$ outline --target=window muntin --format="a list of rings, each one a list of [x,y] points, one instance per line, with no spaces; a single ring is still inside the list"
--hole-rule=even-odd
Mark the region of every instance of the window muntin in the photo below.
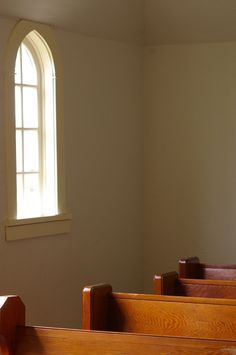
[[[15,64],[15,129],[16,151],[16,195],[17,219],[56,215],[58,213],[56,147],[55,92],[55,74],[54,65],[51,53],[46,43],[36,31],[32,31],[25,38],[20,45],[17,54]]]

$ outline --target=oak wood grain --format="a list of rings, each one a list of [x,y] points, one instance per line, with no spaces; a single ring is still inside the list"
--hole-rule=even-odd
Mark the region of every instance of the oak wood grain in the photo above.
[[[203,354],[205,355],[236,354],[236,342],[232,342],[204,340],[183,338],[165,337],[158,337],[156,336],[106,332],[93,332],[65,329],[56,329],[33,327],[24,327],[17,330],[17,337],[16,350],[15,355],[135,355],[188,355]]]
[[[169,336],[178,336],[207,339],[236,340],[236,300],[228,299],[196,298],[198,297],[165,296],[122,293],[111,293],[109,297],[103,299],[109,309],[107,322],[103,330],[119,331],[158,335]],[[96,309],[91,309],[90,315],[83,313],[83,317],[92,317],[96,320]],[[90,329],[96,329],[96,327]]]
[[[18,297],[0,297],[0,351],[2,355],[135,355],[196,355],[200,354],[205,355],[236,355],[236,341],[214,340],[194,338],[190,338],[182,336],[177,337],[149,335],[128,333],[109,332],[83,331],[76,329],[68,329],[37,327],[29,327],[19,324],[24,323],[24,305]],[[138,296],[138,305],[141,299],[145,302],[149,302],[152,309],[153,297],[143,297],[140,295],[134,295],[130,298],[125,294],[112,294],[111,287],[101,286],[101,293],[97,289],[95,293],[87,292],[87,296],[92,295],[96,298],[96,294],[100,297],[98,302],[102,302],[102,294],[109,306],[109,313],[106,314],[106,322],[109,322],[110,306],[115,298],[119,298],[116,306],[123,308],[126,312],[127,304],[127,300],[133,304]],[[97,312],[97,305],[95,301],[91,302],[90,314],[92,312],[94,304]],[[146,315],[145,312],[136,317],[139,323],[139,317],[145,320]],[[100,326],[102,324],[94,320],[91,324]],[[181,298],[178,298],[178,304],[181,305]],[[104,313],[98,312],[100,317]],[[190,301],[187,305],[193,305]],[[205,305],[204,301],[199,304]],[[161,297],[158,301],[162,303]],[[168,326],[172,327],[170,322]]]

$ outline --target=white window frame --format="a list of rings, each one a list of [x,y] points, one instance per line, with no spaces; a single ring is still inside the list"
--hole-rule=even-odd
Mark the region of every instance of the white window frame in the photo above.
[[[5,221],[5,231],[6,241],[15,240],[52,235],[56,235],[69,233],[70,229],[71,215],[67,213],[66,209],[65,198],[64,158],[64,156],[62,104],[62,72],[58,52],[51,28],[48,26],[27,21],[20,21],[14,28],[7,46],[5,61],[5,111],[6,165],[7,207],[7,217]],[[18,49],[23,40],[31,31],[37,31],[45,41],[49,47],[53,57],[56,73],[56,110],[57,114],[56,121],[57,130],[56,134],[57,148],[57,157],[60,157],[57,162],[58,209],[58,214],[54,216],[50,216],[22,219],[17,219],[16,214],[16,205],[17,201],[16,194],[16,160],[15,137],[15,100],[14,89],[15,85],[14,80],[15,60]]]

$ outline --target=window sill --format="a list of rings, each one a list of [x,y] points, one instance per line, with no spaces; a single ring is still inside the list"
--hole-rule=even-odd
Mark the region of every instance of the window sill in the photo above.
[[[33,238],[37,237],[50,236],[54,235],[67,234],[70,232],[71,222],[71,215],[67,214],[60,214],[60,215],[45,217],[34,218],[17,220],[7,220],[5,224],[5,237],[7,241],[17,241],[17,240]]]

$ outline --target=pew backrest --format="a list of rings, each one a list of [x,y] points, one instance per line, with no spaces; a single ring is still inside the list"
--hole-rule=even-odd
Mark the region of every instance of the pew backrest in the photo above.
[[[131,355],[158,355],[195,355],[199,354],[206,355],[236,355],[236,341],[219,341],[169,337],[162,337],[147,335],[121,333],[101,332],[88,332],[79,330],[63,329],[45,329],[37,327],[21,327],[17,332],[17,336],[16,351],[13,355],[116,355],[120,354]]]
[[[76,329],[68,329],[37,327],[28,327],[24,325],[25,311],[24,306],[19,297],[0,297],[0,353],[3,355],[107,355],[116,355],[120,354],[133,355],[154,355],[158,354],[165,355],[169,354],[176,355],[228,355],[236,355],[236,341],[229,340],[227,341],[218,340],[198,339],[183,337],[164,337],[148,335],[104,332],[83,331]]]
[[[179,278],[185,278],[196,279],[194,278],[203,279],[227,280],[236,280],[236,264],[226,265],[221,265],[201,263],[198,257],[191,257],[187,258],[179,259]]]
[[[205,339],[236,340],[236,300],[222,299],[164,296],[139,294],[117,293],[112,293],[110,285],[96,286],[85,287],[83,294],[83,328],[88,329],[149,334],[167,336],[178,336]],[[100,308],[101,303],[103,310],[101,315]],[[105,291],[107,286],[107,293]]]
[[[154,293],[160,295],[184,296],[195,297],[202,297],[221,298],[236,299],[236,280],[222,280],[200,279],[194,279],[180,278],[177,272],[171,272],[159,275],[154,275],[153,281],[153,285]]]

